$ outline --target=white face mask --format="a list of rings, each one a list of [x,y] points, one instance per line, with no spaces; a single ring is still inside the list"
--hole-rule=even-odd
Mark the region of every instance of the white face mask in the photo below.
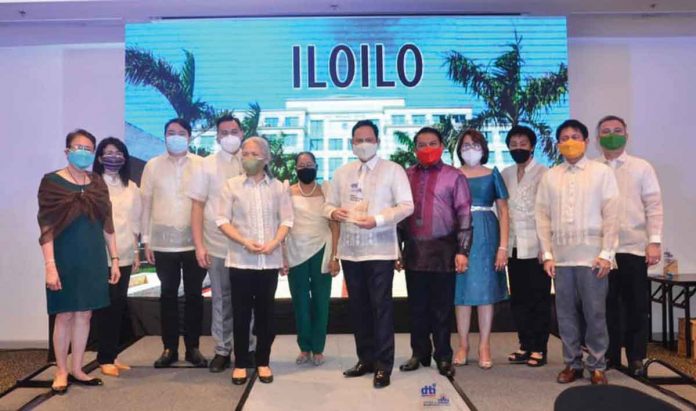
[[[375,143],[369,143],[365,142],[353,146],[353,152],[361,161],[365,162],[369,160],[376,154],[378,145]]]
[[[462,150],[461,155],[464,161],[468,166],[472,167],[480,164],[481,159],[483,155],[482,150],[467,149],[469,150]]]
[[[223,150],[228,153],[232,154],[236,153],[239,149],[241,144],[241,140],[239,136],[233,135],[228,135],[220,139],[220,145]]]

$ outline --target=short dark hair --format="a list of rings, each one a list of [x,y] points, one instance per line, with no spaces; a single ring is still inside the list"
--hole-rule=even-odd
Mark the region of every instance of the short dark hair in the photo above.
[[[228,121],[236,122],[239,128],[243,131],[243,127],[241,121],[236,117],[232,115],[228,114],[227,114],[220,117],[216,120],[216,129],[220,127],[220,125],[224,122],[230,122]]]
[[[124,186],[127,186],[130,179],[130,161],[129,163],[130,156],[126,145],[119,139],[110,136],[100,141],[100,142],[95,151],[95,158],[92,169],[94,173],[100,174],[100,176],[104,174],[104,165],[98,160],[104,153],[106,146],[111,145],[115,146],[118,150],[122,152],[125,158],[125,162],[119,171],[119,176]]]
[[[91,141],[94,146],[96,146],[96,140],[95,136],[86,130],[82,129],[75,129],[67,134],[66,138],[65,147],[70,149],[73,140],[79,136],[82,136],[87,138]]]
[[[470,128],[460,133],[457,140],[456,148],[456,152],[458,157],[462,164],[466,164],[461,154],[461,148],[465,136],[470,136],[473,142],[479,144],[482,149],[482,156],[480,164],[486,164],[488,160],[489,154],[489,150],[488,146],[487,141],[483,135],[477,130]]]
[[[371,127],[374,133],[377,140],[378,142],[379,140],[379,131],[377,126],[370,120],[360,120],[354,125],[352,129],[351,135],[353,138],[357,129],[364,126],[368,126]]]
[[[295,156],[295,165],[296,167],[299,160],[299,159],[302,155],[306,155],[310,157],[315,164],[317,164],[316,158],[314,154],[312,152],[308,151],[303,151],[298,153]]]
[[[513,136],[522,135],[527,137],[533,149],[535,146],[537,141],[537,137],[534,131],[529,127],[521,125],[514,125],[508,132],[505,141],[507,146],[510,147],[510,141]]]
[[[192,128],[190,124],[187,120],[180,118],[173,118],[175,119],[171,119],[165,124],[164,129],[164,133],[166,134],[168,127],[172,124],[177,124],[179,125],[186,130],[187,130],[189,137],[191,136]]]
[[[562,131],[567,128],[571,128],[581,132],[584,140],[587,140],[589,135],[588,128],[581,122],[574,119],[570,119],[563,122],[556,130],[556,138],[558,142],[560,140],[560,136]]]
[[[625,130],[627,127],[627,125],[624,119],[618,116],[614,115],[607,115],[600,119],[597,124],[597,132],[599,132],[601,124],[608,121],[612,121],[612,120],[620,122],[624,128]]]
[[[441,132],[437,129],[432,127],[423,127],[415,134],[414,139],[414,145],[417,145],[417,140],[419,135],[426,133],[435,134],[437,137],[440,143],[443,144],[444,142]]]

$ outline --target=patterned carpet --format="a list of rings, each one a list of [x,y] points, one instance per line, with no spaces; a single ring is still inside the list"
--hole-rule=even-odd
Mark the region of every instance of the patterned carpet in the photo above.
[[[669,364],[680,371],[692,377],[696,378],[696,360],[678,356],[675,351],[671,351],[665,348],[661,344],[655,343],[650,343],[648,346],[648,357],[661,360]]]
[[[47,356],[47,350],[43,349],[30,349],[26,350],[0,350],[0,393],[4,392],[14,384],[18,378],[21,378],[43,366],[46,362]]]

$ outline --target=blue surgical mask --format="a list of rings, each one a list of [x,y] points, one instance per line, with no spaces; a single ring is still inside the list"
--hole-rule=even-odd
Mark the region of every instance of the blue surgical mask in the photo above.
[[[76,150],[70,150],[68,153],[68,159],[69,163],[80,170],[84,170],[93,164],[95,158],[95,154],[89,151],[81,149]]]
[[[187,137],[180,135],[170,135],[166,137],[166,145],[169,152],[176,155],[185,153],[188,149],[189,143]]]

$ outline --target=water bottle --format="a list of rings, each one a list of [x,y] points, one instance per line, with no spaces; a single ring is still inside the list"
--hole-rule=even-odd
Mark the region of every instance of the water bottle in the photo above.
[[[675,273],[673,272],[672,268],[672,264],[675,260],[673,255],[670,251],[666,249],[664,252],[663,260],[664,266],[664,272],[665,276],[669,279],[672,279]]]

